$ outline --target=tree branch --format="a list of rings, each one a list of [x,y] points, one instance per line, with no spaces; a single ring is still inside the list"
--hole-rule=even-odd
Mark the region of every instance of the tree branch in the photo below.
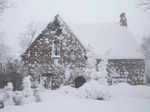
[[[143,0],[145,1],[140,2],[139,6],[143,7],[145,10],[150,10],[150,0]]]
[[[3,12],[6,7],[7,9],[7,0],[0,0],[0,12]]]

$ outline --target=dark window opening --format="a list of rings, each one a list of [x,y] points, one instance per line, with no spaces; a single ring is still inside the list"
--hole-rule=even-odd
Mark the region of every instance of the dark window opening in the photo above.
[[[77,88],[81,87],[85,82],[86,84],[86,79],[82,76],[78,76],[80,77],[75,78],[74,83],[75,81],[75,87]]]
[[[59,49],[56,47],[54,51],[56,57],[57,56],[59,55]]]
[[[59,56],[60,54],[60,49],[59,40],[55,40],[54,43],[54,54],[55,56]]]

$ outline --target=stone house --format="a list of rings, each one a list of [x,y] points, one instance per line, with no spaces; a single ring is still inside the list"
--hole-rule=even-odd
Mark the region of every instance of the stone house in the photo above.
[[[47,26],[32,43],[22,56],[22,59],[24,63],[25,68],[28,72],[31,75],[40,82],[43,77],[48,81],[48,85],[44,85],[48,88],[52,88],[54,89],[59,87],[64,82],[65,78],[64,73],[64,69],[69,67],[69,69],[74,70],[79,70],[84,71],[86,64],[87,57],[86,56],[86,50],[84,46],[88,43],[94,46],[95,53],[103,54],[109,50],[111,52],[108,56],[108,80],[109,84],[121,82],[127,82],[131,84],[144,84],[145,78],[144,80],[144,75],[145,67],[144,58],[140,51],[138,51],[139,47],[138,47],[136,42],[133,40],[133,36],[126,26],[123,26],[118,23],[112,24],[92,24],[94,23],[75,25],[71,27],[74,30],[70,30],[70,29],[65,22],[61,19],[59,15],[56,15],[53,21],[48,24]],[[114,73],[119,74],[121,75],[115,75]],[[99,58],[95,60],[100,60]]]
[[[56,15],[53,21],[48,24],[47,26],[35,40],[31,45],[25,52],[22,56],[23,61],[25,66],[26,66],[27,70],[33,77],[37,79],[38,78],[42,75],[42,76],[49,77],[48,80],[48,82],[52,82],[52,84],[49,84],[45,86],[48,87],[48,86],[51,88],[59,87],[62,82],[63,84],[64,76],[64,69],[69,66],[70,69],[74,69],[77,68],[82,70],[85,66],[86,60],[86,50],[78,39],[72,32],[67,25],[59,16],[60,15]],[[38,76],[37,73],[40,73]],[[56,81],[57,83],[57,84],[55,83]],[[59,73],[59,77],[58,75]]]

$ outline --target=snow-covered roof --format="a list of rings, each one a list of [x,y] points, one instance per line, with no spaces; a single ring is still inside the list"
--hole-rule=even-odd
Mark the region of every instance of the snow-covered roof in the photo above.
[[[105,55],[107,51],[109,54],[108,58],[115,59],[144,59],[144,57],[140,50],[140,47],[134,38],[134,37],[127,27],[123,27],[118,24],[120,23],[94,23],[96,24],[90,23],[86,24],[70,25],[73,32],[85,47],[86,46],[89,44],[92,46],[96,54],[101,55]]]

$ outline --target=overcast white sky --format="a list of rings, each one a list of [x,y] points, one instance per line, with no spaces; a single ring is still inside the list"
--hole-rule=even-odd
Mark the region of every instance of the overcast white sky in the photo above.
[[[15,48],[18,47],[18,38],[19,34],[23,31],[25,26],[29,23],[33,21],[36,22],[47,23],[52,20],[53,17],[58,13],[60,14],[65,21],[69,24],[73,23],[100,22],[118,22],[119,20],[119,16],[121,12],[125,12],[127,13],[128,23],[130,29],[134,34],[138,42],[141,42],[141,38],[144,36],[149,34],[150,24],[150,18],[148,15],[150,12],[146,12],[141,8],[138,5],[140,0],[10,0],[15,2],[15,6],[7,10],[4,14],[1,26],[3,26],[3,30],[5,31],[5,35],[6,39],[5,39],[11,48],[17,50],[13,50],[14,55],[15,54],[20,50]]]

